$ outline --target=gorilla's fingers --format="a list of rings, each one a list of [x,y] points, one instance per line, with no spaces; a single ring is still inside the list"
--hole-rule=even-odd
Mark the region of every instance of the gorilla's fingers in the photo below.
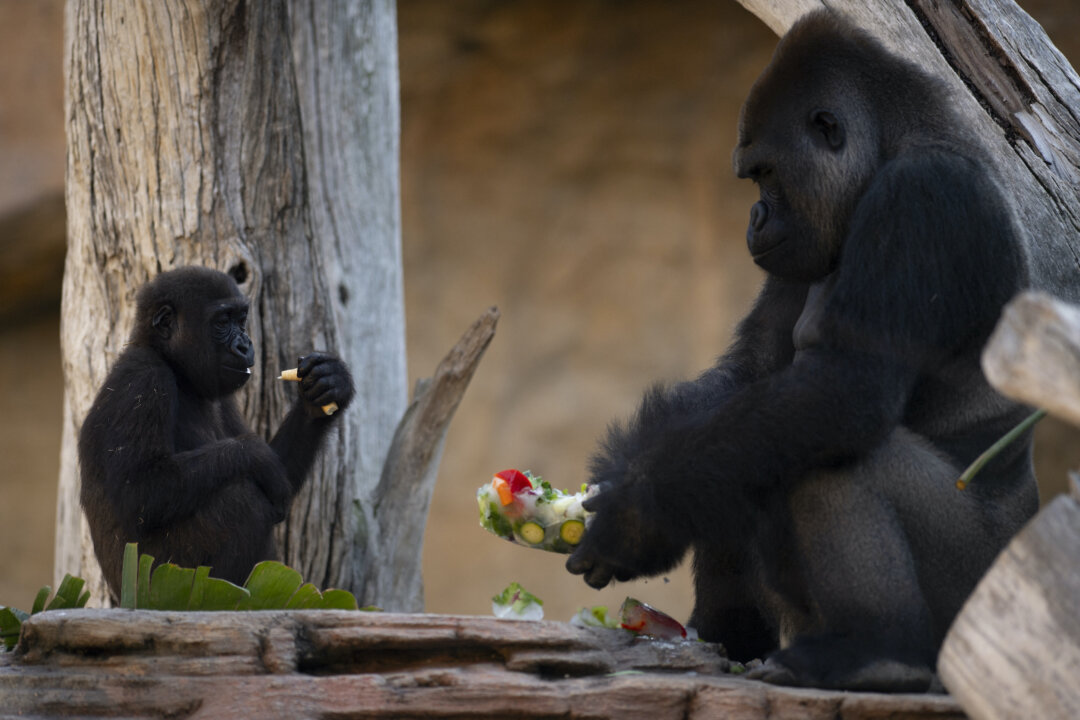
[[[780,662],[770,657],[760,666],[749,671],[745,676],[750,679],[760,680],[774,685],[789,686],[796,686],[800,684],[795,672]]]
[[[323,406],[332,403],[339,403],[339,394],[333,388],[321,393],[314,397],[310,394],[305,394],[305,398],[313,405]]]
[[[321,352],[312,352],[305,356],[299,358],[297,365],[299,377],[304,378],[315,368],[328,359],[336,359],[332,356]]]
[[[614,490],[610,482],[596,485],[597,491],[592,493],[583,501],[582,506],[585,510],[595,513],[601,511],[605,508],[611,507],[618,495]],[[594,485],[590,485],[590,490],[593,486]]]
[[[610,565],[604,564],[599,564],[586,573],[584,577],[587,584],[596,589],[601,589],[607,586],[613,578],[613,571]]]
[[[586,548],[580,547],[566,560],[566,569],[573,574],[584,574],[590,570],[594,565],[592,554],[588,552]]]
[[[614,568],[602,560],[586,546],[580,546],[566,561],[566,568],[570,573],[583,575],[587,584],[594,588],[599,589],[605,587],[611,580],[614,574]]]

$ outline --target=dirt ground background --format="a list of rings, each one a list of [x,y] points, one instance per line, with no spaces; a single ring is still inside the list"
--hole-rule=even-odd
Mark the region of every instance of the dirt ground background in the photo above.
[[[739,104],[770,54],[776,37],[732,1],[694,0],[667,3],[619,0],[494,2],[482,0],[400,0],[403,232],[410,377],[426,377],[467,326],[490,304],[503,311],[499,330],[451,426],[425,540],[426,607],[431,612],[487,614],[492,595],[514,579],[545,599],[548,618],[566,619],[583,604],[616,604],[631,594],[685,619],[692,603],[687,571],[597,592],[563,570],[563,557],[523,549],[495,539],[478,528],[473,491],[495,471],[513,466],[538,472],[558,486],[577,487],[589,455],[609,420],[628,414],[649,381],[692,377],[721,353],[761,281],[742,240],[754,188],[733,178],[729,161]],[[29,278],[19,269],[56,250],[63,228],[62,2],[0,0],[0,376],[0,603],[27,606],[40,585],[50,582],[62,388],[58,343],[58,274]],[[1066,468],[1080,465],[1080,434],[1048,420],[1038,430],[1037,453],[1044,498],[1061,490]],[[1069,58],[1080,59],[1080,15],[1074,0],[1023,2]]]

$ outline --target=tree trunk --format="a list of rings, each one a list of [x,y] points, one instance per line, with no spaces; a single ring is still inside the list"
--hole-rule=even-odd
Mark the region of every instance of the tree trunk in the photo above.
[[[1080,299],[1080,208],[1077,196],[1080,174],[1080,78],[1035,21],[1011,0],[835,0],[827,5],[849,15],[894,50],[952,85],[957,109],[972,120],[994,152],[1026,237],[1032,274],[1032,286],[1074,301]],[[780,35],[802,14],[823,5],[819,0],[737,0]]]
[[[392,0],[245,2],[241,0],[68,0],[65,29],[68,243],[61,326],[65,395],[55,572],[81,574],[101,601],[104,588],[79,506],[76,440],[80,424],[131,329],[136,288],[163,270],[194,263],[231,272],[251,301],[250,334],[260,353],[240,403],[255,431],[270,436],[296,391],[274,378],[306,352],[319,348],[339,353],[353,367],[358,397],[327,441],[327,447],[277,538],[285,561],[317,585],[350,589],[363,601],[397,608],[403,598],[366,596],[368,568],[380,548],[366,533],[373,525],[373,497],[396,423],[405,409],[406,387],[398,177],[399,113],[395,8]]]

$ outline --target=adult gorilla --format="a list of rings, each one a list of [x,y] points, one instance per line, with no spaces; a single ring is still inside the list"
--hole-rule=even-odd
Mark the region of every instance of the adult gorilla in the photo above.
[[[818,11],[794,25],[743,106],[733,166],[761,187],[747,233],[750,254],[769,273],[755,307],[739,326],[732,349],[696,381],[651,390],[628,425],[614,427],[593,461],[591,481],[602,489],[586,506],[597,513],[567,566],[593,586],[668,571],[693,547],[696,603],[690,623],[737,658],[770,657],[756,676],[781,684],[895,691],[924,689],[930,683],[937,650],[952,619],[993,557],[1038,506],[1028,436],[997,457],[964,493],[953,485],[962,468],[1029,412],[994,393],[980,372],[979,354],[1006,301],[1026,283],[1025,260],[1009,206],[986,149],[951,106],[947,88],[836,15]]]
[[[255,563],[276,556],[271,528],[285,518],[292,499],[302,486],[323,438],[338,416],[326,416],[321,407],[334,401],[343,411],[355,393],[346,364],[328,354],[314,353],[299,360],[300,394],[270,444],[251,432],[238,412],[234,393],[248,381],[255,351],[245,329],[249,304],[228,274],[193,266],[163,273],[139,291],[135,325],[128,344],[109,374],[82,426],[78,442],[82,487],[81,495],[96,553],[112,593],[119,595],[124,544],[133,541],[159,562],[211,566],[215,576],[242,584]]]

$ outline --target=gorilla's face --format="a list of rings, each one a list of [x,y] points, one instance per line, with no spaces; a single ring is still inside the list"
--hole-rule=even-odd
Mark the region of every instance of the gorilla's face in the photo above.
[[[254,364],[254,347],[246,331],[248,304],[243,297],[237,296],[208,302],[206,309],[207,318],[202,326],[207,349],[213,347],[213,354],[216,360],[216,374],[218,381],[218,394],[225,395],[238,390],[250,379],[251,373],[250,369]]]
[[[222,273],[206,273],[199,268],[198,272],[183,270],[170,273],[156,281],[150,288],[160,289],[158,302],[154,303],[151,320],[153,344],[180,378],[200,397],[211,398],[223,397],[240,389],[251,377],[250,369],[254,364],[254,347],[246,331],[249,303],[232,280]]]
[[[825,277],[836,267],[851,213],[878,164],[874,126],[852,95],[845,97],[843,83],[834,83],[824,92],[815,92],[815,78],[800,74],[796,83],[789,72],[781,73],[770,67],[757,81],[741,112],[738,144],[732,157],[736,176],[753,180],[760,187],[760,200],[752,206],[747,234],[748,247],[755,262],[771,274],[792,280],[815,281]]]

